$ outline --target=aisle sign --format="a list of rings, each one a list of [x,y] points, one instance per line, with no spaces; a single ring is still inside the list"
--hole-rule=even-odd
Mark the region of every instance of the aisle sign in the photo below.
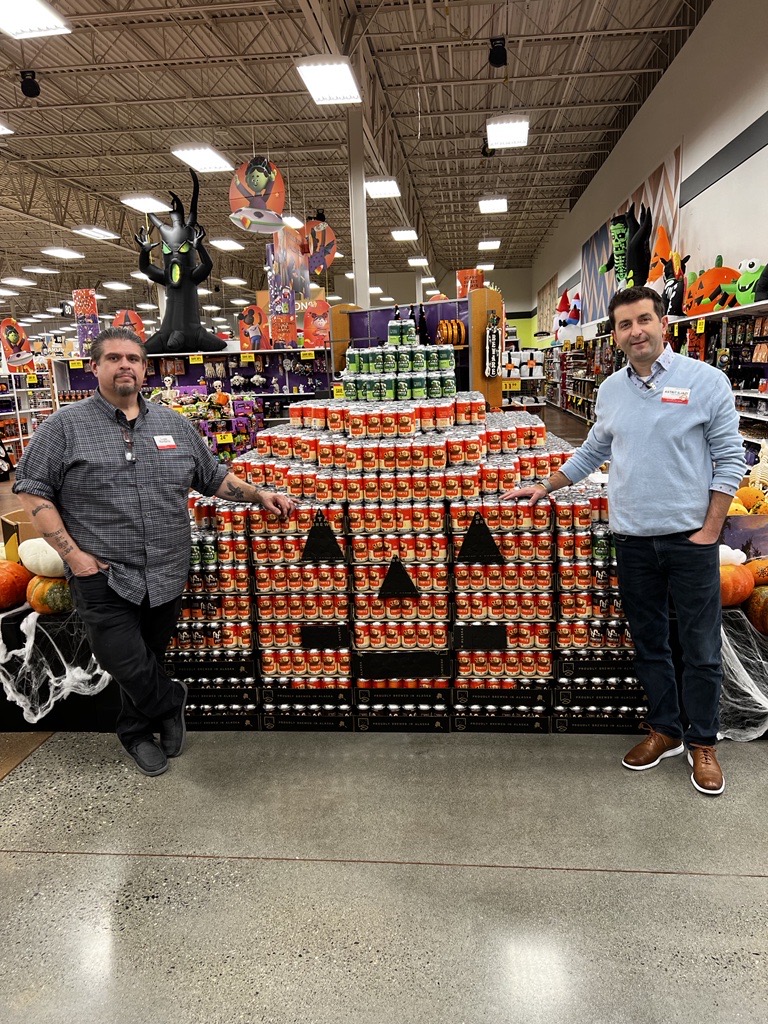
[[[197,355],[190,355],[189,360],[190,364],[203,364],[203,356],[199,354]]]
[[[71,369],[82,369],[84,364],[82,359],[72,359],[69,364]]]

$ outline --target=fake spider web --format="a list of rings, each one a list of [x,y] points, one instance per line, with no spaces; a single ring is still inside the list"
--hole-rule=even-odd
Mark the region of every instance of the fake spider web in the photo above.
[[[720,705],[720,736],[739,741],[751,741],[763,735],[768,729],[768,639],[756,631],[741,610],[724,614],[722,636],[723,684]]]
[[[108,685],[110,676],[99,667],[90,650],[82,623],[74,611],[67,616],[43,617],[31,610],[16,627],[11,626],[6,632],[3,621],[9,614],[18,615],[19,609],[0,615],[0,678],[7,698],[21,708],[25,721],[35,724],[50,711],[55,702],[73,693],[89,696],[97,694]],[[13,651],[8,649],[5,636],[14,634],[18,627],[24,644]]]

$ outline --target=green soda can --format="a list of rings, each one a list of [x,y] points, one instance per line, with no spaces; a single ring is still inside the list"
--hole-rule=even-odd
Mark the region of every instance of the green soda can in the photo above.
[[[442,381],[439,373],[435,372],[427,373],[427,396],[431,399],[437,399],[443,397],[442,390]]]
[[[382,372],[386,374],[395,374],[397,371],[397,354],[392,348],[385,347],[383,351],[383,368]]]
[[[388,344],[396,346],[399,346],[401,342],[402,328],[402,321],[398,320],[390,320],[388,323]]]
[[[422,372],[426,371],[426,354],[425,350],[422,346],[418,346],[412,349],[412,368],[413,372]]]
[[[401,343],[408,346],[414,346],[418,344],[418,338],[415,321],[411,320],[404,320],[406,321],[401,321],[403,325],[403,335]]]
[[[352,374],[360,372],[360,350],[350,347],[346,350],[346,368],[348,372]]]
[[[383,349],[379,347],[369,350],[370,356],[370,368],[372,373],[379,374],[383,373],[383,366],[384,356]]]
[[[414,372],[411,376],[411,397],[414,399],[422,399],[426,397],[426,377],[425,372]]]
[[[454,371],[449,371],[441,372],[442,397],[452,397],[456,395],[456,384]]]
[[[453,365],[453,353],[451,347],[442,345],[443,346],[437,346],[438,360],[438,366],[439,370],[443,371],[451,369]]]
[[[394,401],[396,397],[396,377],[394,373],[385,373],[383,376],[384,400],[389,401]]]
[[[360,369],[359,373],[367,374],[371,372],[370,365],[371,361],[370,354],[370,350],[364,349],[360,351],[359,357]]]
[[[435,372],[439,370],[439,355],[438,348],[434,346],[430,346],[425,350],[426,370],[430,373]]]
[[[353,376],[343,378],[344,398],[347,400],[356,401],[358,397],[357,378]]]
[[[378,378],[372,374],[368,376],[366,383],[366,391],[365,400],[371,402],[378,400],[378,388],[377,384]]]
[[[395,394],[396,400],[401,401],[409,400],[412,396],[411,391],[411,386],[410,375],[401,375],[396,378],[395,387]]]
[[[410,373],[412,370],[412,353],[410,349],[406,348],[400,348],[397,353],[397,370],[398,374]]]

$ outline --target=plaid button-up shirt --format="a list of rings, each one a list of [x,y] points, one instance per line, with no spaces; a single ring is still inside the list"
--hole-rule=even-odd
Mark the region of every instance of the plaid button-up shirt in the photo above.
[[[174,411],[139,398],[140,415],[133,425],[97,391],[92,397],[62,409],[43,422],[33,436],[18,465],[13,490],[46,498],[57,506],[66,528],[79,547],[109,565],[109,586],[123,598],[138,604],[148,595],[152,608],[175,598],[183,591],[188,573],[190,541],[188,494],[190,487],[210,496],[218,490],[229,470],[219,464],[191,422]]]

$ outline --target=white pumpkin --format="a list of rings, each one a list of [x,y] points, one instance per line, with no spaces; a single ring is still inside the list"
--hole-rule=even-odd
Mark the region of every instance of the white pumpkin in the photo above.
[[[34,538],[21,542],[18,548],[19,558],[24,567],[36,575],[50,577],[65,577],[64,563],[55,549],[42,538]]]

